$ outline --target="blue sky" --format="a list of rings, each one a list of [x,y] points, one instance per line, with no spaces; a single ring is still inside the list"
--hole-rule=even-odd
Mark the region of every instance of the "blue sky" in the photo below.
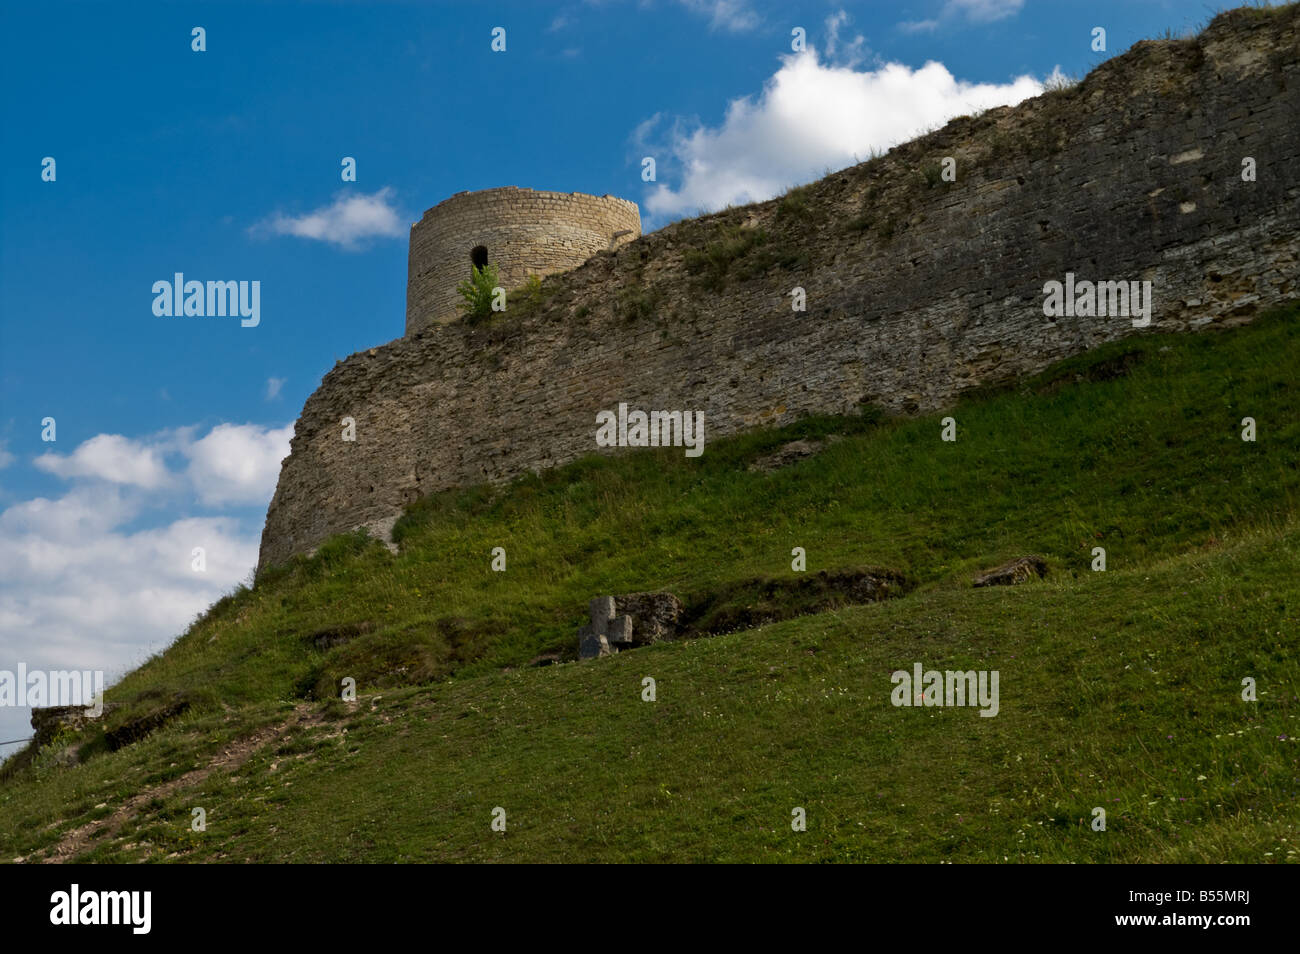
[[[1143,37],[1198,26],[1216,10],[1203,1],[915,0],[903,3],[730,0],[462,3],[57,3],[6,5],[0,18],[0,483],[0,667],[104,668],[112,678],[166,644],[205,606],[247,575],[293,419],[334,360],[402,335],[408,227],[423,211],[457,191],[507,185],[625,196],[641,203],[647,230],[704,208],[768,196],[977,106],[1020,100],[1057,69],[1078,76]],[[261,281],[260,322],[154,316],[152,284],[179,271],[191,279]],[[26,735],[27,710],[0,708],[0,740]],[[658,182],[640,180],[644,155],[657,157]],[[791,53],[793,27],[806,30],[808,54]],[[340,181],[340,160],[356,158],[357,182]],[[1089,47],[1094,26],[1107,29],[1107,53]],[[506,52],[491,51],[491,30],[506,28]],[[192,547],[205,547],[207,570],[192,571]],[[55,159],[56,181],[41,181],[42,158]],[[195,26],[206,30],[206,51],[190,49]],[[46,417],[56,420],[56,442],[40,440]]]

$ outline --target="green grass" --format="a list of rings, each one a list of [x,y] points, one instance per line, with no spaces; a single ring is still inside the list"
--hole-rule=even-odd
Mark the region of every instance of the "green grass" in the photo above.
[[[683,253],[683,262],[688,273],[699,287],[715,292],[722,292],[732,278],[745,277],[749,274],[741,269],[748,257],[767,243],[768,235],[763,229],[736,226],[718,229],[718,234],[701,248],[688,248]]]
[[[812,214],[813,210],[811,201],[814,195],[814,190],[811,184],[790,188],[781,198],[776,207],[776,217],[783,219],[808,219]]]
[[[1292,384],[1300,359],[1300,308],[1231,332],[1133,338],[1067,362],[1016,386],[972,395],[944,414],[892,419],[870,410],[712,442],[697,460],[672,451],[589,458],[545,476],[427,497],[398,522],[399,555],[359,535],[342,537],[218,603],[171,647],[109,690],[118,723],[185,691],[192,709],[144,740],[66,769],[47,751],[0,786],[0,859],[41,853],[63,832],[207,761],[225,745],[303,706],[327,718],[256,751],[245,767],[149,800],[130,824],[87,847],[95,861],[175,857],[200,860],[806,860],[1293,861],[1300,772],[1296,638],[1300,545],[1300,398]],[[535,653],[572,648],[591,595],[662,587],[689,601],[744,607],[754,579],[792,580],[790,549],[805,547],[810,571],[868,564],[905,572],[918,588],[884,604],[841,608],[723,636],[645,648],[595,663],[526,668]],[[999,669],[1002,712],[891,707],[889,673],[917,662],[934,669]],[[974,572],[1032,551],[1047,557],[1049,581],[1001,590],[972,590]],[[767,475],[747,466],[793,437],[839,437],[817,455]],[[360,703],[321,702],[346,674],[357,679]],[[958,419],[957,443],[939,441],[941,416]],[[188,831],[193,806],[208,808],[208,832]],[[809,831],[790,831],[792,807],[808,809]],[[1243,677],[1258,679],[1259,702],[1240,700]],[[507,809],[508,832],[490,831],[490,810]],[[1089,570],[1094,546],[1107,549],[1107,573]],[[1242,417],[1258,421],[1258,442],[1240,440]],[[643,677],[657,680],[658,702],[641,702]],[[1105,834],[1087,825],[1096,806],[1109,814]],[[319,650],[313,636],[342,630],[338,645]],[[506,572],[489,569],[494,546],[507,550]]]
[[[648,289],[643,285],[634,285],[622,290],[615,304],[615,313],[618,318],[629,323],[643,322],[655,317],[660,305],[662,295],[661,291]]]

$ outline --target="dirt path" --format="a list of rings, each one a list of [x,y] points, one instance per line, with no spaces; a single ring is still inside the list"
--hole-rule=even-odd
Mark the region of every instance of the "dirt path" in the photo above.
[[[40,859],[34,854],[27,860],[58,864],[70,861],[89,848],[97,835],[106,831],[106,837],[112,837],[137,816],[140,807],[157,798],[165,798],[180,790],[196,786],[215,772],[233,773],[260,749],[285,737],[293,730],[310,728],[322,724],[323,717],[313,704],[304,703],[295,707],[294,713],[280,723],[259,729],[247,737],[232,742],[219,752],[210,762],[179,777],[140,792],[128,798],[109,815],[67,832]]]

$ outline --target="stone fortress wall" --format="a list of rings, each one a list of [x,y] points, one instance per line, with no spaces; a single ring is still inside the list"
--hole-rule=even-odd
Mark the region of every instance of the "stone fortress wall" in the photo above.
[[[546,276],[578,267],[599,251],[617,248],[641,236],[640,214],[636,203],[614,197],[507,187],[456,194],[425,212],[420,221],[411,226],[408,265],[406,335],[431,325],[458,319],[463,298],[456,291],[457,285],[471,276],[473,250],[481,249],[487,263],[498,267],[500,286],[508,291],[521,287],[531,275]]]
[[[814,413],[849,413],[866,400],[899,414],[939,409],[972,387],[1014,379],[1118,337],[1149,332],[1194,330],[1248,321],[1265,308],[1300,297],[1300,4],[1276,10],[1236,10],[1220,15],[1195,39],[1146,41],[1103,64],[1072,88],[966,118],[780,199],[678,222],[546,280],[544,305],[479,323],[432,325],[339,362],[305,404],[267,516],[259,567],[309,551],[330,536],[362,526],[384,535],[405,505],[427,493],[547,469],[597,451],[595,414],[624,402],[637,409],[702,409],[709,439]],[[1155,302],[1149,329],[1135,329],[1128,317],[1044,317],[1044,283],[1068,272],[1084,280],[1151,281]],[[943,156],[956,159],[957,181],[945,183],[938,173]],[[807,312],[791,312],[793,287],[806,289]],[[344,416],[356,421],[356,441],[340,440]],[[1246,158],[1255,160],[1256,181],[1242,181]],[[464,265],[469,236],[455,250]]]

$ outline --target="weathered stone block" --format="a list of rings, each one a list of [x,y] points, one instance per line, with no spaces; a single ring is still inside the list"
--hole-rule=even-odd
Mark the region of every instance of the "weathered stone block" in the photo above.
[[[625,615],[611,618],[608,625],[607,636],[610,645],[619,647],[631,646],[633,642],[633,618]]]
[[[584,660],[609,655],[613,652],[605,634],[593,632],[590,626],[583,626],[579,632],[579,659]]]
[[[589,610],[592,626],[595,632],[606,633],[609,621],[616,615],[616,604],[613,596],[602,596],[590,599]]]

